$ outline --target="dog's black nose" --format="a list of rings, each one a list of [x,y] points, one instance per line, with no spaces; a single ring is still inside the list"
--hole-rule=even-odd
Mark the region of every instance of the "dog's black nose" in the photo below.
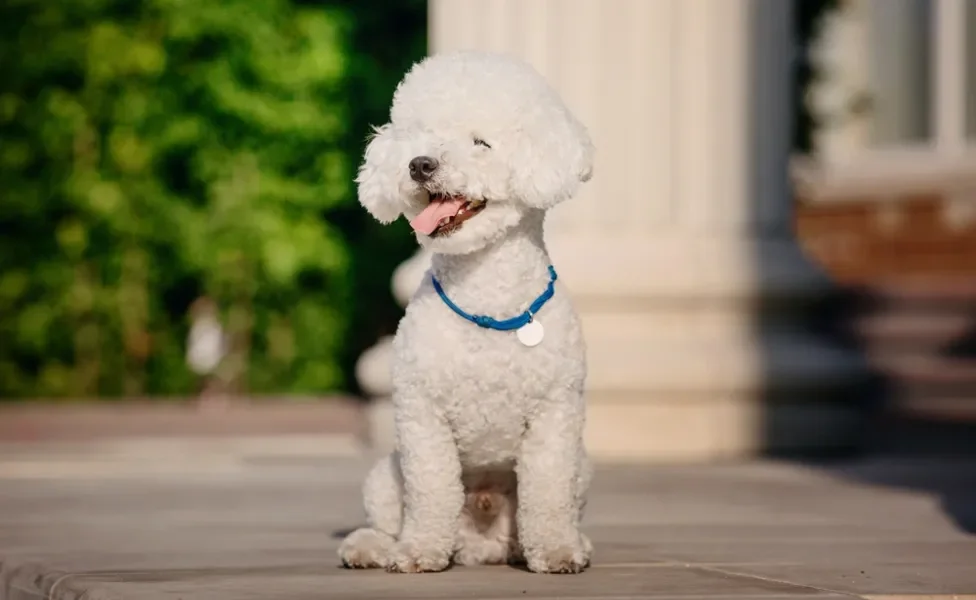
[[[438,163],[436,159],[428,156],[419,156],[412,159],[409,163],[409,169],[411,178],[418,182],[427,181],[438,167]]]

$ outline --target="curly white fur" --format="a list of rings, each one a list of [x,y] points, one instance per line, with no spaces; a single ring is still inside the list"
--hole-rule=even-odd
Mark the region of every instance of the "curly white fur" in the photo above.
[[[441,571],[451,563],[476,564],[522,560],[535,572],[581,572],[589,563],[592,545],[579,530],[591,473],[583,444],[585,348],[579,320],[565,290],[557,280],[555,295],[535,317],[545,328],[545,340],[535,348],[521,345],[514,332],[483,329],[459,317],[436,295],[429,272],[408,306],[395,336],[393,376],[397,450],[374,466],[363,487],[368,526],[349,534],[338,551],[344,565],[361,568],[378,567],[398,572]],[[416,236],[433,254],[431,269],[450,298],[465,311],[505,319],[521,314],[546,289],[550,259],[542,236],[545,211],[572,196],[592,172],[593,148],[587,133],[537,71],[517,60],[498,54],[463,52],[432,56],[414,66],[395,91],[390,122],[378,128],[368,146],[358,179],[360,203],[382,223],[418,215],[435,192],[487,200],[487,207],[449,236]],[[430,180],[420,185],[409,176],[408,162],[416,156],[433,156],[440,164]]]

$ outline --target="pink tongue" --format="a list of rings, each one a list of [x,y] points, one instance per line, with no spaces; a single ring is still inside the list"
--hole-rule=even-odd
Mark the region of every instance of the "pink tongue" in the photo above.
[[[450,199],[431,201],[425,209],[410,222],[411,227],[416,231],[425,235],[429,235],[437,228],[440,221],[446,217],[453,217],[458,213],[465,202],[464,198],[448,198]]]

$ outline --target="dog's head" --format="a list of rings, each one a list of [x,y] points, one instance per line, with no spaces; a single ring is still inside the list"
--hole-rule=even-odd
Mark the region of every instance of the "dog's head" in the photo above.
[[[504,236],[530,211],[546,210],[573,196],[592,173],[593,147],[585,127],[571,114],[557,94],[530,65],[503,55],[475,52],[460,52],[430,57],[412,67],[395,91],[389,123],[377,128],[369,143],[357,179],[360,203],[378,220],[388,224],[403,214],[409,219],[420,243],[434,252],[456,254],[473,252]]]

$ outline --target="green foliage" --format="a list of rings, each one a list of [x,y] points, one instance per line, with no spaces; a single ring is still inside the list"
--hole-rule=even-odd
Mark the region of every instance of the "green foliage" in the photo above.
[[[356,16],[350,29],[350,77],[347,82],[347,92],[355,100],[348,112],[351,135],[347,140],[346,151],[358,164],[371,126],[387,123],[394,89],[409,67],[427,53],[427,0],[343,0],[338,3]],[[394,300],[390,289],[393,270],[417,250],[416,240],[404,220],[388,226],[379,225],[354,200],[333,210],[330,219],[346,234],[350,244],[350,285],[356,300],[348,314],[350,328],[340,356],[344,372],[352,373],[356,359],[381,336],[393,333],[403,312]],[[359,391],[350,375],[346,381],[352,391]]]
[[[416,29],[399,31],[391,40],[363,38],[383,6],[369,2],[304,3],[292,0],[6,0],[0,9],[0,194],[0,396],[62,396],[187,394],[196,384],[183,359],[189,307],[202,294],[216,300],[231,338],[236,383],[253,392],[321,393],[349,386],[350,351],[398,316],[387,291],[360,303],[359,296],[379,284],[388,287],[391,268],[407,254],[406,235],[396,230],[367,241],[377,231],[365,221],[355,203],[352,181],[366,130],[390,96],[395,79],[416,56],[402,51],[394,62],[374,64],[369,44],[390,45],[407,36],[422,40]],[[366,249],[382,256],[377,269],[358,272],[370,255],[354,256]],[[406,3],[409,15],[426,8],[419,3]]]
[[[807,88],[817,76],[807,58],[807,49],[814,39],[823,16],[837,8],[838,0],[798,0],[795,5],[794,16],[794,34],[796,38],[801,60],[797,62],[793,101],[794,107],[793,149],[802,152],[809,152],[812,147],[812,135],[817,125],[803,99]]]

